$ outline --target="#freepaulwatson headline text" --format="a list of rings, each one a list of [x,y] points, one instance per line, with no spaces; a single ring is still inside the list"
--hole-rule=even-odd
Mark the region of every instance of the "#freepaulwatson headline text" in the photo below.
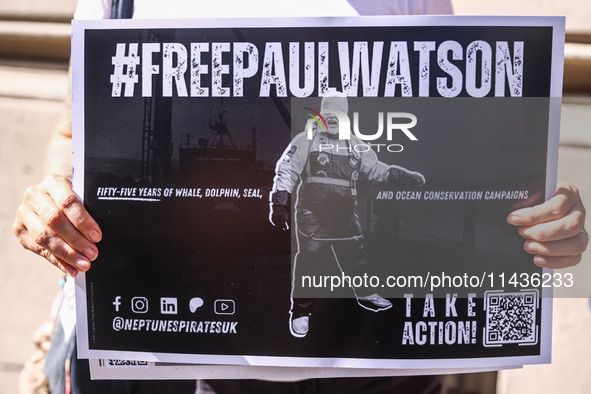
[[[350,97],[455,97],[461,94],[470,97],[521,97],[523,93],[524,41],[494,41],[474,40],[465,46],[454,40],[439,41],[371,41],[269,42],[259,45],[248,42],[192,42],[188,45],[176,42],[162,43],[117,43],[113,49],[112,63],[113,69],[110,79],[112,97],[153,97],[155,84],[161,84],[163,97],[242,97],[252,95],[263,97],[324,97],[338,90]]]

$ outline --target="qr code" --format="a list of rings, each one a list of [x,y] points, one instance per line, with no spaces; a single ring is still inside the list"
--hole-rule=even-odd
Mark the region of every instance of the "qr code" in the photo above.
[[[538,343],[539,333],[539,326],[536,322],[540,307],[539,298],[539,294],[537,290],[524,290],[524,291],[508,293],[497,291],[489,291],[485,293],[486,324],[484,331],[484,346],[489,347],[497,347],[507,344],[534,345]]]

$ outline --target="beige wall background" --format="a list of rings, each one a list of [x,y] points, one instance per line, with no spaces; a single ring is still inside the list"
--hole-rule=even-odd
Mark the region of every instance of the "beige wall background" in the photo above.
[[[71,18],[76,6],[77,0],[53,0],[49,1],[45,0],[20,0],[16,1],[4,0],[0,0],[0,9],[3,15],[3,20],[11,17],[19,20],[28,19],[57,19],[66,21]]]
[[[584,0],[522,0],[518,1],[502,0],[493,1],[477,0],[451,0],[456,14],[475,15],[557,15],[566,16],[566,27],[568,31],[580,31],[591,32],[590,15],[591,17],[591,2]]]
[[[75,6],[75,0],[0,0],[0,278],[0,394],[18,393],[18,372],[35,349],[32,342],[34,330],[50,317],[49,312],[62,274],[45,261],[23,250],[11,232],[16,209],[26,187],[39,181],[45,146],[51,130],[62,110],[67,84],[66,70],[67,44],[69,37],[69,22]],[[573,300],[556,300],[555,306],[553,352],[554,356],[552,365],[527,367],[522,370],[499,373],[497,393],[591,393],[591,318],[588,298]],[[456,14],[541,15],[567,15],[567,30],[575,42],[567,43],[567,54],[583,71],[567,71],[575,86],[589,86],[591,78],[586,79],[591,71],[589,50],[591,46],[591,0],[542,0],[514,1],[453,0]],[[580,187],[587,207],[591,207],[591,184],[589,177],[591,166],[591,90],[582,89],[575,93],[569,92],[563,108],[559,179],[571,181]],[[490,376],[471,376],[454,379],[454,388],[462,386],[469,393],[491,393]],[[579,267],[574,271],[577,278],[588,281],[591,276],[591,253],[587,253]],[[15,53],[11,48],[15,45],[27,51]]]

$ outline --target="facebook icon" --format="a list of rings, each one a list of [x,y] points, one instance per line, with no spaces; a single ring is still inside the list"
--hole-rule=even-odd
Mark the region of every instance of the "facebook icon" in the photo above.
[[[121,302],[121,296],[117,296],[116,295],[115,300],[112,304],[114,305],[116,313],[117,311],[118,313],[120,308]]]

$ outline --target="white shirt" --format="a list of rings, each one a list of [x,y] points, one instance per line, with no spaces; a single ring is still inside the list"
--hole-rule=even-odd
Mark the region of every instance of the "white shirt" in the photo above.
[[[191,0],[168,0],[164,3],[160,0],[134,0],[134,19],[192,18],[221,18],[244,17],[277,17],[326,16],[381,15],[418,15],[453,14],[451,0],[307,0],[289,1],[267,0],[216,0],[215,2]],[[112,0],[79,0],[74,19],[110,19],[111,9]]]

